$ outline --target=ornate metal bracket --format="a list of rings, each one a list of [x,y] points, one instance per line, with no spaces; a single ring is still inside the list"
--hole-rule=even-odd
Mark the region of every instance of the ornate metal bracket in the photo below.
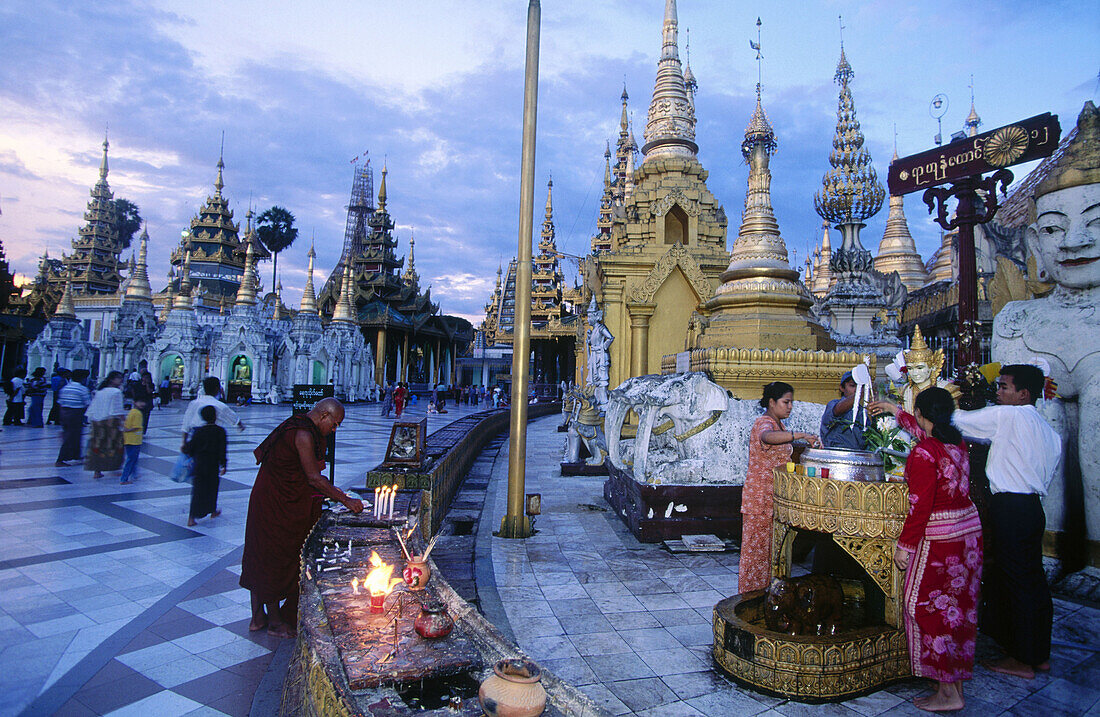
[[[1003,195],[1014,177],[1010,170],[1000,169],[988,177],[974,176],[967,177],[953,183],[948,187],[934,187],[924,191],[923,200],[931,213],[935,211],[934,221],[947,231],[955,229],[964,223],[975,224],[983,224],[991,220],[999,207],[997,196],[997,185],[1000,184],[1000,190]],[[957,211],[954,217],[949,216],[947,201],[953,196],[960,202],[970,202],[970,212]]]

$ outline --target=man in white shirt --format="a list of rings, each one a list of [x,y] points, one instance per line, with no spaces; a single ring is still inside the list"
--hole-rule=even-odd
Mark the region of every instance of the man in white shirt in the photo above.
[[[992,560],[985,563],[983,576],[986,611],[984,622],[1000,634],[994,635],[1008,656],[986,666],[995,671],[1032,680],[1036,670],[1049,670],[1052,603],[1042,564],[1042,541],[1045,528],[1045,515],[1041,503],[1061,458],[1062,440],[1034,407],[1043,394],[1045,379],[1041,370],[1032,365],[1017,364],[1002,366],[996,392],[999,405],[972,411],[955,411],[951,420],[966,438],[991,442],[986,471],[992,496],[989,505],[986,540]]]
[[[209,376],[203,380],[203,395],[198,396],[188,405],[183,418],[182,427],[183,439],[185,443],[189,433],[194,429],[205,424],[200,415],[201,408],[208,405],[215,407],[217,417],[216,424],[226,429],[235,426],[241,431],[246,427],[235,412],[215,397],[221,392],[220,381],[217,377]]]

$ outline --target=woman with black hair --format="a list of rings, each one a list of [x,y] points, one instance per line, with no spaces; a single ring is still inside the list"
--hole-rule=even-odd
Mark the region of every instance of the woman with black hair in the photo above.
[[[870,405],[871,412],[896,414],[899,426],[918,440],[905,464],[910,506],[893,558],[899,568],[906,571],[903,600],[906,632],[913,674],[938,681],[936,693],[913,700],[916,706],[927,711],[960,710],[964,705],[961,680],[972,677],[983,554],[982,532],[978,514],[969,497],[969,463],[967,447],[958,430],[950,423],[955,403],[947,390],[935,387],[926,389],[916,396],[913,416],[884,400]]]
[[[85,455],[84,470],[94,471],[93,478],[98,480],[106,472],[120,470],[124,456],[122,426],[126,411],[123,405],[122,385],[125,376],[119,371],[111,371],[99,387],[92,399],[85,415],[90,425],[89,439]]]
[[[765,414],[757,419],[752,428],[749,447],[749,463],[742,494],[742,536],[739,566],[738,593],[765,589],[770,581],[770,549],[772,537],[772,521],[773,469],[785,465],[791,458],[793,440],[805,440],[813,446],[821,445],[817,434],[788,431],[781,422],[790,416],[793,406],[793,387],[783,381],[766,384],[759,405],[765,409]]]

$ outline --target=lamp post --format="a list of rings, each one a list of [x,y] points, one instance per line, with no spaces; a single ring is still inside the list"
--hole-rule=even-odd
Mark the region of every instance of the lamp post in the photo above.
[[[524,512],[526,440],[530,352],[532,261],[532,242],[539,47],[541,11],[539,0],[529,0],[523,122],[519,228],[517,260],[516,295],[512,369],[512,383],[510,417],[507,513],[502,519],[499,537],[525,538],[533,534],[530,519]]]

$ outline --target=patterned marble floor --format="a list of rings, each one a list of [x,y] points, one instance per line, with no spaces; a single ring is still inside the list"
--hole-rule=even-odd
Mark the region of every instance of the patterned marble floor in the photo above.
[[[272,693],[277,701],[279,684],[259,690],[281,641],[248,631],[248,593],[237,586],[248,496],[256,471],[251,450],[290,410],[286,407],[254,406],[242,410],[246,431],[230,431],[229,470],[220,487],[220,518],[200,520],[194,528],[185,527],[190,489],[168,480],[179,445],[183,402],[153,412],[135,485],[119,486],[117,472],[97,481],[79,467],[55,468],[60,428],[5,427],[0,435],[0,614],[0,715],[248,715],[258,693]],[[393,419],[380,418],[377,404],[352,405],[338,435],[336,481],[342,487],[362,484],[363,467],[380,463]],[[429,432],[478,409],[451,405],[447,414],[429,415]],[[404,416],[416,420],[426,415],[423,401]]]
[[[230,470],[221,490],[222,517],[185,528],[189,489],[167,480],[178,444],[182,404],[154,413],[137,484],[123,487],[109,478],[97,482],[79,468],[54,468],[59,429],[5,428],[0,435],[0,646],[0,715],[265,715],[274,713],[288,643],[247,632],[248,595],[237,586],[245,509],[255,469],[249,452],[286,413],[286,408],[252,407],[243,411],[248,430],[230,435]],[[544,495],[537,535],[523,542],[492,537],[505,508],[507,441],[484,453],[475,469],[483,472],[458,499],[478,521],[474,541],[476,592],[483,611],[534,657],[583,689],[611,713],[649,715],[846,715],[917,714],[908,700],[924,688],[917,680],[844,704],[810,707],[740,690],[710,669],[710,607],[736,588],[737,554],[678,557],[634,540],[603,502],[600,478],[561,478],[556,468],[562,440],[555,415],[533,422],[528,437],[528,491]],[[1100,715],[1100,610],[1057,599],[1053,673],[1029,683],[1003,679],[980,668],[967,686],[968,714]],[[392,420],[378,418],[376,406],[352,406],[338,437],[337,484],[357,485],[362,468],[379,463]],[[449,414],[428,417],[430,431],[475,409],[449,407]],[[423,404],[409,415],[423,417]]]

